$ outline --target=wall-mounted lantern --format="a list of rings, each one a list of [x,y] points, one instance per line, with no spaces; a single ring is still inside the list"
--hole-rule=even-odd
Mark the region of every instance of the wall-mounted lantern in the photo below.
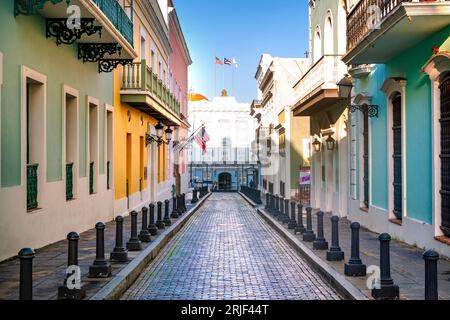
[[[158,122],[155,126],[156,136],[151,134],[146,133],[146,146],[147,146],[153,142],[155,142],[159,145],[163,144],[164,143],[168,145],[169,145],[172,139],[173,130],[168,127],[164,132],[164,127],[159,120]],[[163,132],[167,133],[166,134],[166,139],[164,142],[163,136]]]
[[[336,142],[332,137],[330,134],[326,140],[325,140],[327,147],[327,148],[329,151],[333,151],[335,147],[335,142]]]
[[[317,137],[316,137],[313,143],[312,144],[314,151],[317,153],[321,151],[321,147],[322,143],[319,141]]]

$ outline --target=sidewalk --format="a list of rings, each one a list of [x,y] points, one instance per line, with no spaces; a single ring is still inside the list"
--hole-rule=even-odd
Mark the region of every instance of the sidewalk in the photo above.
[[[63,240],[34,251],[36,255],[33,261],[33,300],[48,300],[57,299],[57,293],[58,287],[62,285],[65,277],[65,271],[67,267],[67,241]],[[162,240],[162,233],[160,230],[157,236],[152,238],[152,242],[148,243],[142,243],[142,251],[133,252],[129,251],[128,254],[129,259],[127,263],[121,263],[111,262],[112,270],[112,277],[104,279],[91,279],[87,277],[89,271],[89,267],[93,262],[95,258],[96,242],[96,230],[92,229],[80,234],[78,258],[82,274],[82,282],[86,291],[86,299],[89,299],[105,286],[121,271],[132,262],[134,258],[147,248],[157,242]],[[19,270],[20,262],[18,258],[0,263],[0,300],[17,300],[19,296]],[[105,236],[105,258],[109,259],[109,254],[113,249],[115,245],[115,221],[106,223]],[[124,217],[123,240],[125,246],[130,236],[131,228],[131,216]],[[189,213],[183,213],[182,219],[189,214],[192,209],[198,206],[190,204],[192,197],[192,192],[186,195],[186,205]],[[139,211],[138,220],[138,234],[141,229],[141,215]],[[172,211],[172,201],[170,201],[170,214]],[[181,219],[170,219],[173,223]],[[166,230],[171,230],[174,226],[166,228]],[[155,218],[158,212],[155,209]],[[163,217],[164,215],[164,204],[163,206]]]
[[[423,300],[425,283],[424,276],[424,261],[422,258],[423,250],[396,240],[392,239],[390,246],[391,276],[400,289],[400,299],[409,300]],[[366,285],[367,277],[348,277],[344,275],[344,264],[349,259],[351,250],[351,231],[350,227],[351,221],[345,218],[341,218],[339,222],[339,236],[340,246],[345,255],[345,260],[341,262],[330,262],[326,260],[326,251],[321,251],[313,250],[313,244],[301,241],[301,235],[294,235],[293,230],[288,230],[287,225],[276,220],[275,224],[281,231],[297,238],[319,258],[330,267],[343,276],[354,286],[360,290],[367,298],[372,299],[371,292]],[[379,266],[379,242],[378,238],[379,234],[372,232],[361,226],[360,233],[360,256],[363,262],[366,266],[375,265]],[[450,260],[441,257],[438,263],[438,287],[440,300],[450,300]],[[331,247],[331,214],[327,212],[324,216],[324,236]],[[317,221],[316,217],[317,210],[313,210],[313,229],[317,236]],[[264,215],[273,218],[266,211],[263,205],[257,207],[259,212]],[[304,224],[306,228],[306,214],[304,210]]]

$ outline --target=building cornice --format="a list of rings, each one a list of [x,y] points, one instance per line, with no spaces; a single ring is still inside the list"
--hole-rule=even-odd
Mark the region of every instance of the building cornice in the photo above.
[[[183,49],[183,54],[187,65],[191,65],[193,61],[190,55],[189,49],[186,42],[183,31],[182,30],[181,25],[179,21],[177,13],[175,8],[173,8],[169,14],[169,18],[175,26],[177,38]]]

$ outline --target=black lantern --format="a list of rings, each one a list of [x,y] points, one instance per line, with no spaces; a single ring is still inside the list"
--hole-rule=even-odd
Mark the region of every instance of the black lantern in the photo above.
[[[155,127],[156,133],[156,135],[158,139],[162,139],[163,131],[164,127],[161,123],[159,120]]]
[[[165,131],[166,135],[166,139],[169,144],[172,139],[173,130],[168,127]]]
[[[353,87],[353,82],[352,84],[351,77],[347,74],[345,74],[343,78],[337,83],[339,95],[340,98],[348,99],[350,97],[351,91]]]
[[[335,141],[330,134],[329,137],[326,139],[327,149],[330,151],[334,150],[335,146]]]
[[[320,152],[321,150],[321,141],[320,143],[316,137],[314,141],[312,144],[315,152]]]

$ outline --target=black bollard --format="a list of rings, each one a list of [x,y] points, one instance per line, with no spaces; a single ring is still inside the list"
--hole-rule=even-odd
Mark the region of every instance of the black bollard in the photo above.
[[[351,225],[351,256],[349,260],[345,265],[344,271],[345,275],[355,277],[362,276],[366,276],[366,265],[362,263],[360,258],[359,243],[359,234],[360,224],[357,222],[353,222]]]
[[[290,200],[289,199],[285,199],[284,202],[284,214],[282,220],[282,222],[288,224],[290,222],[289,207]]]
[[[391,237],[388,233],[384,233],[379,236],[380,246],[380,288],[373,288],[371,292],[374,299],[379,300],[399,300],[399,286],[395,285],[390,272],[390,245]]]
[[[165,226],[171,226],[172,223],[170,218],[169,213],[170,202],[169,200],[165,200],[164,205],[165,203],[165,207],[164,222]]]
[[[269,194],[269,213],[273,215],[274,214],[274,210],[275,206],[274,196],[273,194]]]
[[[35,256],[35,252],[30,248],[22,248],[18,254],[20,261],[20,276],[19,299],[22,300],[32,300],[33,295],[32,292],[32,282],[33,284],[32,275],[32,269],[33,271],[32,263]]]
[[[199,201],[198,196],[198,191],[199,190],[195,189],[193,191],[193,196],[191,202],[191,204],[194,204],[198,202]]]
[[[270,197],[269,193],[266,193],[265,196],[266,199],[265,208],[267,211],[269,208]]]
[[[158,229],[165,229],[165,224],[162,217],[162,202],[158,201],[160,202],[157,202],[157,218],[156,225]]]
[[[274,216],[277,218],[280,214],[280,198],[277,194],[275,197],[275,211]]]
[[[303,224],[303,206],[302,204],[298,204],[297,206],[298,212],[297,226],[296,227],[294,231],[296,235],[298,233],[302,234],[306,232],[306,229]]]
[[[109,262],[105,258],[104,237],[105,223],[100,222],[95,225],[96,233],[96,258],[93,263],[89,268],[89,278],[107,278],[111,276],[111,266]]]
[[[68,267],[66,270],[66,277],[63,285],[58,288],[58,299],[79,300],[83,299],[86,295],[85,290],[81,282],[81,271],[78,265],[78,246],[79,236],[76,232],[72,232],[67,235],[68,245]]]
[[[297,227],[297,223],[295,217],[296,204],[293,200],[291,203],[291,217],[288,225],[288,229],[296,230],[294,229]]]
[[[182,196],[182,209],[184,213],[187,212],[186,199],[186,194],[184,193],[180,196]]]
[[[142,250],[142,246],[138,236],[137,229],[137,218],[138,214],[135,210],[130,213],[131,217],[131,235],[129,240],[127,244],[127,249],[130,251],[138,251]]]
[[[177,195],[176,198],[177,196],[177,207],[179,208],[178,212],[180,216],[183,214],[182,201],[181,195]]]
[[[313,243],[313,249],[316,250],[328,250],[328,243],[325,238],[324,236],[323,225],[323,218],[324,214],[322,211],[318,211],[320,212],[317,212],[317,237],[316,239]]]
[[[171,218],[175,219],[179,218],[179,213],[178,213],[179,211],[177,207],[177,197],[175,196],[173,196],[172,201],[172,207],[173,205],[172,211]]]
[[[432,250],[428,250],[423,254],[423,258],[425,261],[425,300],[438,300],[438,278],[437,265],[439,258],[439,254]]]
[[[149,206],[149,223],[148,230],[151,236],[156,236],[158,231],[158,229],[155,223],[155,206],[152,202]]]
[[[123,224],[124,218],[121,216],[119,216],[115,218],[116,224],[116,242],[115,247],[111,253],[110,254],[110,260],[116,261],[119,262],[127,262],[128,260],[128,251],[123,245]]]
[[[139,240],[144,243],[152,242],[151,241],[151,236],[148,230],[148,209],[147,207],[143,207],[141,211],[142,215],[142,223],[141,230],[139,236]]]
[[[284,199],[285,198],[281,197],[279,199],[279,210],[277,218],[279,221],[283,221],[285,212],[284,211]]]
[[[315,241],[316,237],[316,236],[312,228],[312,209],[311,207],[307,207],[306,210],[306,217],[307,217],[306,221],[307,223],[306,230],[303,234],[303,241],[307,242],[311,242]]]
[[[338,229],[339,217],[337,216],[332,216],[330,220],[331,220],[332,228],[332,243],[330,248],[327,252],[327,253],[326,257],[327,261],[340,261],[344,260],[344,253],[341,249],[339,245],[339,236]]]

